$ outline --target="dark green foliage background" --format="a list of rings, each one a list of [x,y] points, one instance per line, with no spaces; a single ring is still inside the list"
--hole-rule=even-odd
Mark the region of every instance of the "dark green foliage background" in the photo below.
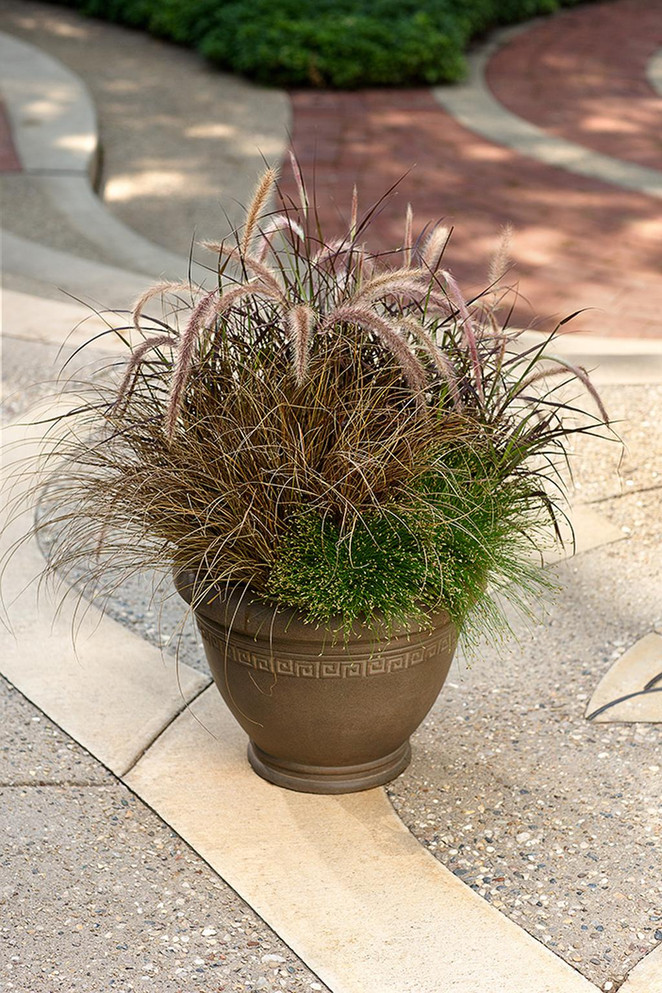
[[[578,0],[61,0],[84,13],[148,31],[181,44],[194,47],[216,65],[269,85],[330,87],[344,89],[382,85],[399,86],[431,84],[459,80],[465,72],[464,53],[471,40],[495,26],[513,23],[577,4]]]

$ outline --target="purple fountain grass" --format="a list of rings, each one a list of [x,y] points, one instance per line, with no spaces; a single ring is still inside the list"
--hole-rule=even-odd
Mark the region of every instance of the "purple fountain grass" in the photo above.
[[[463,406],[459,388],[459,376],[451,360],[437,344],[416,318],[404,315],[401,319],[403,325],[421,344],[447,385],[454,406],[458,412],[462,410]]]
[[[472,319],[461,291],[455,279],[448,270],[438,270],[438,274],[442,276],[448,288],[450,299],[455,304],[462,319],[462,331],[464,340],[471,357],[474,372],[476,391],[480,400],[484,400],[483,377],[482,368],[477,346],[476,336],[474,331]]]
[[[426,274],[422,268],[401,268],[399,269],[391,270],[371,278],[359,288],[347,302],[351,306],[364,305],[386,295],[405,295],[418,296],[427,292],[429,283],[422,281]]]
[[[413,220],[413,212],[411,203],[408,203],[406,212],[405,221],[403,249],[405,267],[411,267],[413,249],[412,242]]]
[[[345,237],[326,242],[297,164],[293,163],[299,206],[281,194],[272,169],[259,181],[242,231],[208,247],[218,255],[213,290],[185,282],[160,282],[142,294],[133,309],[133,325],[141,338],[131,348],[121,380],[96,381],[63,450],[73,471],[66,480],[54,479],[54,520],[71,524],[55,567],[88,560],[102,544],[94,577],[106,581],[107,551],[112,562],[196,569],[201,582],[237,584],[282,605],[308,610],[311,621],[340,614],[346,622],[378,610],[393,621],[444,605],[461,624],[494,575],[498,583],[531,575],[518,553],[519,541],[536,515],[557,512],[547,492],[561,482],[565,438],[607,423],[607,414],[586,370],[546,352],[548,345],[517,349],[514,332],[496,318],[503,290],[494,283],[468,303],[445,262],[450,232],[439,223],[415,236],[412,205],[406,207],[403,242],[396,256],[370,252],[363,237],[376,208],[359,218],[359,197],[354,189]],[[578,409],[562,401],[564,381],[542,382],[563,372],[587,389],[598,409],[578,423]],[[504,231],[489,272],[493,281],[506,271],[509,233]],[[143,316],[150,302],[158,297],[167,319],[150,322]],[[349,543],[353,552],[345,574],[337,573]],[[271,193],[281,198],[277,210],[269,214]],[[368,556],[363,568],[354,565],[354,554]],[[277,564],[287,583],[274,586]],[[362,593],[358,575],[370,578]]]
[[[150,351],[166,345],[174,346],[177,342],[176,335],[169,333],[165,333],[147,339],[132,349],[131,355],[123,377],[117,390],[117,397],[113,405],[115,409],[120,407],[131,386],[138,368]]]
[[[287,322],[290,333],[294,355],[294,366],[296,378],[299,385],[304,384],[308,367],[309,349],[311,334],[318,317],[311,307],[305,304],[299,304],[291,309],[288,315]]]
[[[183,290],[191,292],[192,288],[190,284],[182,281],[163,281],[154,285],[146,290],[135,303],[132,309],[132,318],[135,329],[141,332],[140,321],[144,308],[148,302],[157,296],[173,292],[177,290]]]
[[[168,437],[173,438],[182,399],[201,332],[211,319],[215,319],[226,313],[242,297],[258,294],[264,289],[257,284],[241,284],[230,289],[219,295],[219,291],[215,290],[205,295],[195,308],[180,340],[177,357],[173,367],[169,397],[165,417],[165,429]],[[267,296],[271,295],[269,290],[263,290]]]
[[[206,242],[202,243],[205,248],[227,258],[238,262],[243,268],[251,271],[259,278],[263,292],[267,292],[285,307],[289,303],[285,290],[278,281],[277,276],[274,270],[254,256],[243,254],[242,249],[227,246],[223,243]]]
[[[506,224],[503,228],[495,251],[490,260],[488,268],[488,282],[492,285],[497,284],[505,275],[510,264],[510,251],[513,235],[513,229],[511,224]]]
[[[299,164],[291,148],[288,153],[291,167],[299,193],[299,205],[304,217],[307,217],[309,206],[309,201],[305,185]]]
[[[603,422],[609,424],[610,418],[598,393],[590,379],[588,371],[582,366],[576,365],[564,359],[547,353],[544,357],[545,361],[549,361],[552,365],[529,375],[523,380],[518,389],[519,394],[529,386],[550,376],[561,375],[568,372],[582,383],[595,402]]]
[[[263,263],[270,248],[275,251],[272,241],[273,235],[281,231],[296,235],[301,241],[305,241],[305,233],[299,224],[292,218],[285,214],[280,214],[270,218],[265,227],[259,229],[259,235],[262,239],[259,248],[253,257]]]
[[[241,245],[241,255],[246,256],[250,254],[250,248],[256,229],[259,218],[267,203],[277,177],[276,169],[268,168],[259,182],[248,210]]]
[[[210,310],[212,300],[218,295],[218,291],[214,290],[204,296],[194,308],[188,323],[180,338],[177,358],[173,368],[171,380],[169,397],[166,409],[164,425],[167,436],[172,438],[176,424],[182,396],[187,380],[200,333]]]
[[[423,262],[432,273],[436,272],[439,267],[450,237],[450,229],[443,225],[436,225],[428,236],[420,253],[421,258]]]
[[[426,379],[425,368],[399,333],[397,325],[379,315],[373,310],[347,304],[338,307],[325,317],[320,330],[329,329],[339,324],[347,324],[359,326],[375,334],[383,344],[399,362],[405,380],[411,389],[417,393],[425,387]]]
[[[351,211],[350,215],[349,236],[352,243],[355,240],[357,231],[358,213],[358,191],[356,185],[354,185],[352,193]]]

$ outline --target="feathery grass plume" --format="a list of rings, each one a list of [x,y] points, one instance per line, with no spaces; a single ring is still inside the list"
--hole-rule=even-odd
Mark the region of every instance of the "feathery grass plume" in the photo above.
[[[226,291],[220,295],[218,290],[214,290],[204,296],[194,309],[186,328],[180,339],[177,357],[173,367],[168,404],[165,415],[165,428],[167,436],[172,439],[181,405],[183,393],[186,387],[196,347],[201,333],[209,319],[220,317],[234,304],[243,297],[266,292],[266,296],[272,296],[271,292],[262,288],[258,282],[254,284],[241,284]]]
[[[480,400],[484,400],[483,377],[483,371],[477,347],[476,337],[473,326],[473,322],[460,288],[452,274],[447,270],[439,270],[440,274],[446,282],[451,300],[458,310],[462,319],[462,328],[465,344],[471,356],[474,372],[476,392]]]
[[[312,308],[305,304],[301,304],[292,308],[287,319],[292,341],[295,373],[297,381],[300,386],[305,381],[308,365],[310,337],[317,317]]]
[[[490,260],[488,268],[488,282],[491,284],[496,284],[503,278],[507,271],[510,261],[510,251],[513,235],[513,227],[509,222],[503,228],[495,251]]]
[[[270,218],[264,228],[260,228],[258,233],[261,239],[259,249],[254,253],[254,257],[259,261],[263,262],[269,249],[273,249],[272,240],[273,235],[280,231],[286,231],[297,236],[302,242],[306,237],[300,225],[292,218],[284,214],[280,214]]]
[[[248,210],[241,245],[241,253],[245,256],[249,254],[252,241],[259,218],[266,205],[277,177],[277,171],[269,167],[260,180]]]
[[[352,193],[351,212],[350,216],[349,235],[350,241],[354,242],[357,233],[358,213],[358,191],[356,185],[354,185]]]
[[[431,359],[436,369],[447,384],[454,407],[460,412],[463,406],[459,389],[459,380],[456,369],[449,358],[436,343],[415,317],[405,316],[401,319],[403,325],[420,343]]]
[[[206,242],[202,243],[205,248],[229,259],[236,261],[246,269],[254,273],[260,280],[264,291],[268,291],[271,296],[286,306],[288,301],[282,286],[278,282],[274,271],[258,258],[250,255],[244,255],[241,250],[235,247],[229,247],[223,243]]]
[[[448,243],[450,235],[450,229],[446,226],[440,225],[436,225],[426,240],[421,252],[421,259],[431,272],[435,272],[438,268]]]
[[[305,185],[299,164],[291,148],[288,152],[291,167],[299,193],[299,205],[305,219],[308,215],[309,205],[309,201]]]
[[[555,355],[545,353],[544,360],[551,362],[552,366],[532,374],[522,382],[520,392],[530,385],[547,377],[569,372],[582,383],[593,399],[604,423],[609,426],[610,419],[598,392],[590,379],[588,371],[582,366],[576,365]]]
[[[182,393],[186,385],[198,338],[211,309],[213,301],[218,297],[218,290],[216,289],[204,295],[194,308],[184,331],[180,337],[177,355],[172,374],[169,397],[165,415],[165,429],[168,437],[172,437],[181,402]]]
[[[403,269],[390,270],[368,280],[357,290],[348,302],[352,306],[357,306],[369,303],[382,296],[406,294],[424,296],[427,290],[427,284],[422,280],[426,274],[424,270],[419,268]]]
[[[163,281],[156,284],[145,291],[136,302],[132,309],[132,318],[135,329],[141,331],[140,320],[145,306],[154,297],[179,290],[191,291],[191,284],[180,281]]]
[[[413,246],[412,245],[413,217],[412,203],[408,203],[405,218],[404,239],[403,243],[404,261],[405,267],[411,267]]]
[[[132,384],[138,368],[149,352],[165,345],[175,346],[177,340],[173,334],[165,333],[147,339],[133,348],[126,370],[117,390],[117,395],[113,406],[116,408],[120,407]]]
[[[362,308],[348,304],[337,308],[327,315],[321,326],[322,331],[338,324],[354,324],[374,333],[399,362],[404,378],[412,390],[419,391],[424,388],[426,381],[426,373],[424,367],[406,342],[398,332],[397,326],[368,308]]]

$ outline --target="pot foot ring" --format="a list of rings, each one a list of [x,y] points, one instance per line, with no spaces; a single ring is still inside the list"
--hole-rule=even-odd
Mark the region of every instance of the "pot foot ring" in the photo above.
[[[320,794],[341,794],[365,790],[383,785],[391,781],[408,767],[411,757],[411,748],[408,739],[403,745],[388,755],[373,761],[357,765],[335,767],[304,765],[275,758],[263,751],[251,740],[248,746],[248,759],[255,772],[264,779],[281,787],[301,792]]]

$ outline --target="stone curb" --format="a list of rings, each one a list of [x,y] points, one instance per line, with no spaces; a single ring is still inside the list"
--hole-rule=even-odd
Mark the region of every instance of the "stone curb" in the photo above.
[[[642,338],[612,338],[580,333],[576,334],[569,333],[558,336],[550,350],[550,354],[556,354],[580,366],[587,368],[595,385],[651,385],[662,383],[662,340]],[[524,349],[543,344],[548,336],[543,333],[527,330],[520,334],[517,342]]]
[[[188,260],[155,245],[112,216],[93,191],[99,157],[98,125],[92,99],[83,81],[58,61],[31,44],[0,32],[0,89],[5,101],[15,143],[24,171],[34,179],[59,212],[64,213],[70,225],[87,239],[113,255],[125,266],[155,277],[182,279],[188,272]],[[204,279],[205,269],[193,262],[193,279]],[[13,269],[10,258],[7,269],[22,275],[24,270]]]
[[[436,100],[459,122],[468,129],[499,145],[509,147],[520,153],[552,166],[658,198],[662,196],[662,172],[610,157],[552,135],[508,110],[494,97],[485,80],[485,68],[492,55],[515,36],[531,27],[530,23],[496,32],[487,43],[469,57],[469,78],[463,83],[450,87],[434,87],[432,91]]]
[[[595,714],[594,723],[625,722],[637,722],[662,723],[662,682],[658,684],[659,688],[655,692],[643,693],[644,688],[662,674],[662,635],[652,632],[637,641],[611,666],[595,688],[586,709],[585,716]],[[609,709],[595,713],[608,705]]]
[[[2,564],[2,596],[9,623],[0,625],[0,652],[3,675],[117,776],[124,775],[172,720],[211,680],[184,664],[169,673],[159,651],[72,593],[59,597],[50,595],[47,588],[36,582],[45,564],[35,539],[21,540],[31,527],[34,509],[24,500],[38,461],[48,454],[49,419],[66,410],[71,404],[42,404],[31,412],[32,423],[16,423],[3,430],[3,521],[0,560]],[[76,650],[71,639],[76,632]],[[13,549],[10,559],[4,558]]]
[[[662,946],[658,946],[636,965],[620,988],[619,993],[659,993],[662,989]]]
[[[3,230],[2,235],[3,268],[6,273],[24,277],[37,284],[48,297],[58,296],[54,303],[58,304],[65,301],[68,295],[103,308],[128,308],[145,290],[153,280],[149,275],[140,276],[122,269],[87,260],[44,246]],[[45,299],[29,294],[21,294],[33,300]],[[43,333],[48,338],[48,328],[44,326]],[[16,291],[5,291],[9,298]],[[21,311],[26,317],[25,301]]]

